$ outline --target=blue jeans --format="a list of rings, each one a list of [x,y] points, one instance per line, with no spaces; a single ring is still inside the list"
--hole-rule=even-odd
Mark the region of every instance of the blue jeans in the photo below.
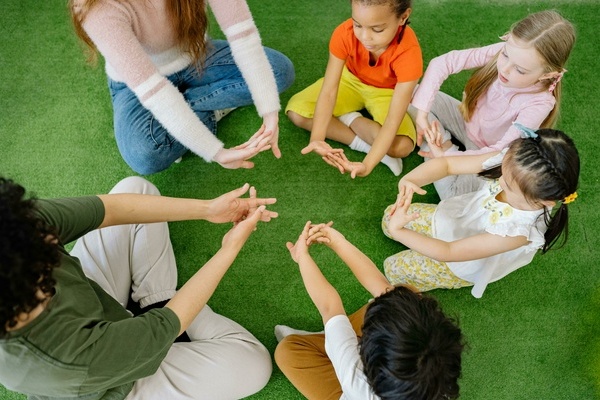
[[[114,111],[114,127],[118,148],[125,162],[136,172],[143,175],[159,172],[167,168],[188,150],[168,133],[147,109],[141,103],[134,93],[123,82],[115,82],[109,78],[109,85]],[[192,109],[205,126],[216,135],[216,125],[214,110],[238,107],[253,104],[249,89],[232,57],[227,40],[212,40],[202,71],[199,75],[194,65],[167,77],[182,94]],[[279,93],[291,86],[295,77],[293,64],[284,54],[265,47],[268,59],[273,69]]]

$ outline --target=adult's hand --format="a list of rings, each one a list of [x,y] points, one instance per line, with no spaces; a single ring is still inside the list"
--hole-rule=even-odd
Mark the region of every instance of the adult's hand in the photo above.
[[[271,149],[274,155],[277,159],[281,158],[281,152],[278,145],[279,129],[278,123],[279,119],[279,115],[277,111],[269,113],[263,116],[263,124],[266,128],[266,130],[271,132],[272,136],[270,141]]]
[[[255,188],[246,183],[240,188],[233,190],[209,201],[207,220],[214,223],[224,223],[229,222],[238,223],[246,219],[248,215],[252,214],[261,206],[266,206],[276,203],[276,198],[257,198]],[[260,214],[262,221],[267,222],[278,216],[277,212],[264,209]],[[250,198],[240,198],[242,197],[250,188]]]
[[[231,149],[222,149],[212,158],[223,167],[229,169],[234,169],[243,168],[248,169],[254,167],[254,163],[248,160],[263,151],[268,150],[271,146],[270,142],[272,138],[272,132],[265,129],[267,128],[263,124],[260,129],[246,142]]]

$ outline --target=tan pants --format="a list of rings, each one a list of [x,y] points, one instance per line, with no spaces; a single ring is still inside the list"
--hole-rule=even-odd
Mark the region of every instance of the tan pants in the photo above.
[[[275,351],[275,361],[281,370],[295,387],[308,399],[323,400],[339,400],[342,394],[342,390],[333,366],[325,351],[325,334],[312,334],[310,335],[289,335],[279,343]],[[357,335],[362,336],[362,327],[367,304],[348,317]]]

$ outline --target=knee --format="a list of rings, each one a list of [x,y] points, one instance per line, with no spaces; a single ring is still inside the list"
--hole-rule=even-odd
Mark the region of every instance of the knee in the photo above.
[[[311,128],[311,119],[302,116],[293,111],[288,111],[286,114],[287,116],[294,125],[301,128],[306,130],[310,130]]]
[[[274,359],[277,365],[282,372],[286,375],[286,372],[292,364],[293,359],[292,356],[292,343],[287,336],[281,340],[278,344],[275,350],[274,355]]]
[[[413,151],[414,147],[414,142],[410,138],[403,136],[398,136],[394,141],[390,147],[387,153],[390,157],[399,158],[403,158],[408,156]]]
[[[139,176],[130,176],[123,179],[114,186],[110,193],[136,193],[145,194],[160,195],[158,188],[153,184],[144,178]]]
[[[272,363],[269,351],[262,344],[257,342],[253,347],[252,361],[246,373],[246,378],[249,378],[247,382],[253,382],[253,387],[248,390],[252,394],[259,391],[265,387],[270,379],[272,372]]]

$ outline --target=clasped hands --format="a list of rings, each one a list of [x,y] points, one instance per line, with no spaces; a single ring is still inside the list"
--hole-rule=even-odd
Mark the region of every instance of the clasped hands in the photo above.
[[[300,263],[303,257],[309,256],[308,248],[315,243],[321,243],[333,248],[340,240],[344,240],[344,236],[332,227],[333,221],[326,223],[314,224],[310,221],[307,221],[300,235],[295,243],[287,242],[286,246],[290,252],[291,257],[296,263]]]
[[[254,167],[254,163],[248,160],[260,153],[260,152],[271,149],[276,158],[281,158],[281,153],[278,144],[279,129],[278,122],[278,113],[275,112],[264,115],[263,119],[263,123],[260,128],[249,140],[244,143],[229,149],[222,148],[212,159],[226,169],[236,169],[240,168],[249,169]]]
[[[338,169],[340,173],[344,174],[348,171],[353,179],[357,176],[366,176],[369,172],[365,164],[361,162],[352,162],[348,160],[344,153],[343,149],[333,149],[327,142],[319,140],[313,140],[306,147],[301,150],[301,154],[307,154],[311,152],[315,152],[328,164]]]

